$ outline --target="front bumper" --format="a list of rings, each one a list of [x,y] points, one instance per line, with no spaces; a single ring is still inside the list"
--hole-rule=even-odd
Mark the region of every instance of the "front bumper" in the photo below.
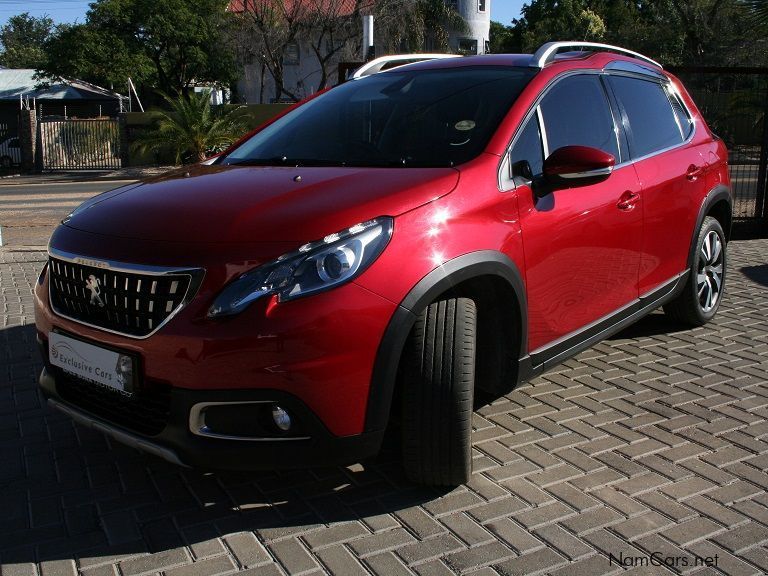
[[[377,454],[385,432],[380,431],[340,437],[333,435],[299,399],[283,391],[262,389],[256,390],[214,390],[202,391],[170,388],[167,422],[158,434],[146,435],[115,424],[62,397],[57,386],[57,371],[46,366],[40,376],[40,387],[49,404],[73,418],[76,422],[95,429],[122,443],[162,458],[175,464],[210,470],[269,470],[325,466],[357,462]],[[294,415],[301,428],[301,435],[265,438],[226,438],[203,436],[192,433],[190,414],[195,406],[232,402],[236,404],[278,403]]]

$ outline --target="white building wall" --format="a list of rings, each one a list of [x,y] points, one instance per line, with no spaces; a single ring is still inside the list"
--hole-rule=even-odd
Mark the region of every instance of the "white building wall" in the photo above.
[[[490,19],[491,0],[457,0],[456,5],[457,10],[467,22],[469,30],[465,33],[451,33],[449,39],[451,49],[455,52],[460,52],[460,41],[463,39],[471,39],[477,41],[477,54],[484,54],[486,51],[486,44],[489,40],[491,17]],[[484,11],[479,10],[484,4]]]

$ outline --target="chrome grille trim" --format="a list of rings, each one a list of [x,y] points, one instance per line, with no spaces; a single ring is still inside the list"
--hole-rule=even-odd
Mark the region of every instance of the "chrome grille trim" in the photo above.
[[[49,247],[49,301],[51,308],[58,316],[85,326],[106,332],[138,340],[149,338],[169,322],[193,299],[202,283],[205,273],[204,268],[188,267],[167,267],[135,264],[109,260],[102,260],[63,251]],[[81,318],[76,318],[55,306],[52,290],[56,289],[61,297],[73,308],[84,314],[85,307],[75,299],[88,299],[85,288],[82,288],[82,294],[78,294],[77,285],[71,291],[69,283],[53,286],[57,280],[53,274],[54,259],[72,264],[65,269],[64,276],[77,280],[76,274],[77,266],[84,283],[83,267],[94,268],[107,273],[122,273],[137,276],[149,276],[144,284],[145,277],[138,280],[137,297],[141,284],[147,285],[151,284],[151,296],[156,294],[158,283],[157,277],[170,276],[186,276],[188,280],[185,293],[174,308],[171,300],[156,296],[149,300],[149,313],[154,312],[154,300],[162,299],[162,308],[169,314],[156,325],[152,319],[148,319],[149,333],[135,334],[89,322]],[[131,317],[125,312],[132,307],[126,294],[123,302],[125,310],[113,310],[108,312],[116,317],[125,313],[125,325],[131,324]],[[120,301],[117,294],[112,294],[111,303],[115,308]],[[112,289],[117,289],[117,275],[113,274]],[[136,310],[140,305],[139,298],[135,298]],[[138,328],[139,316],[134,318]],[[171,311],[166,310],[171,302]],[[130,281],[126,278],[126,287]],[[57,269],[56,274],[62,275]]]

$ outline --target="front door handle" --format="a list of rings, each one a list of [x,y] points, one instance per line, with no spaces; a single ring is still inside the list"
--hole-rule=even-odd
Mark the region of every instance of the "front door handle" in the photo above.
[[[623,193],[619,199],[617,206],[621,210],[628,211],[633,209],[640,199],[640,194],[629,190]]]

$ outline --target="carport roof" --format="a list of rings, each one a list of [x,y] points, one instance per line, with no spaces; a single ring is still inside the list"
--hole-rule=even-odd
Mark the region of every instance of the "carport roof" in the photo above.
[[[18,101],[19,97],[58,100],[110,100],[119,98],[118,94],[104,88],[78,80],[71,80],[55,82],[44,88],[37,88],[40,81],[35,79],[35,69],[9,69],[0,67],[0,101],[14,100]]]

